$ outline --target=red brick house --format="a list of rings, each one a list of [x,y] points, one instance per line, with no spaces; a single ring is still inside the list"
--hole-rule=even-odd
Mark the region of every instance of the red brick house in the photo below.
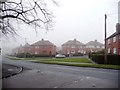
[[[13,49],[12,53],[14,54],[23,53],[29,53],[30,52],[29,47],[30,49],[30,46],[27,42],[24,46],[20,45],[19,47]]]
[[[13,50],[13,54],[25,53],[26,54],[28,53],[31,54],[35,55],[33,54],[38,55],[55,55],[56,53],[56,46],[54,44],[47,40],[41,39],[43,40],[41,40],[30,45],[29,45],[27,42],[24,46],[20,45],[21,46],[14,49]]]
[[[120,24],[118,22],[116,25],[116,32],[109,36],[106,40],[106,45],[107,53],[110,54],[115,54],[120,55]]]
[[[84,44],[75,39],[74,40],[70,40],[63,44],[62,47],[62,54],[69,55],[73,55],[81,53],[84,53]]]
[[[41,40],[37,42],[35,42],[35,43],[30,45],[30,53],[33,54],[47,55],[55,55],[56,53],[56,46],[54,44],[47,40],[41,39],[43,40]]]
[[[85,46],[85,49],[86,53],[92,52],[96,52],[100,51],[104,49],[104,44],[101,43],[96,40],[88,42]]]

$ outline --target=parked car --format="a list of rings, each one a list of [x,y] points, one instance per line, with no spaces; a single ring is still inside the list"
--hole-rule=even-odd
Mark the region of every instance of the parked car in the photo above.
[[[65,58],[67,56],[60,54],[58,54],[54,57],[59,58]]]

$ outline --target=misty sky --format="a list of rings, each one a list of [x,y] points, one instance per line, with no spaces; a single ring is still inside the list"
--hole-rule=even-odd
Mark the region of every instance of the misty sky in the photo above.
[[[106,14],[108,15],[107,22],[107,36],[108,36],[115,32],[115,26],[118,21],[118,1],[120,1],[120,0],[57,0],[59,4],[59,8],[54,5],[50,7],[50,10],[52,10],[55,17],[54,20],[56,22],[54,26],[54,29],[49,31],[43,30],[37,30],[37,35],[33,28],[29,27],[26,25],[19,25],[20,29],[18,33],[21,36],[16,37],[15,41],[13,38],[13,40],[9,38],[9,40],[7,39],[8,40],[3,39],[3,47],[12,47],[12,48],[20,45],[21,44],[25,44],[25,38],[28,38],[26,39],[29,44],[31,44],[42,39],[43,38],[46,40],[48,40],[55,44],[57,46],[59,46],[69,40],[73,40],[75,38],[81,42],[85,43],[85,44],[90,41],[97,39],[99,42],[104,43],[104,14]]]

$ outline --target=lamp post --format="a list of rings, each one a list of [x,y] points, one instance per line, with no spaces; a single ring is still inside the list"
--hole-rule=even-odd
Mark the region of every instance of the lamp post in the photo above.
[[[106,29],[106,25],[107,15],[105,13],[105,46],[104,59],[104,63],[107,64],[107,54],[106,41],[106,36],[107,34]]]

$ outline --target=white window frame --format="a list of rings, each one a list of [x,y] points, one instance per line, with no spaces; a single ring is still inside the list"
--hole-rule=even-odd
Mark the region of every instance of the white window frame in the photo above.
[[[110,48],[108,48],[108,55],[110,52]]]
[[[116,42],[116,37],[117,36],[113,37],[113,42]]]
[[[35,46],[35,48],[39,48],[39,46]]]
[[[35,51],[35,54],[37,54],[39,53]]]
[[[110,39],[108,39],[108,44],[110,44]]]
[[[113,48],[113,54],[116,54],[116,48]]]
[[[75,46],[71,46],[71,48],[75,48]]]

